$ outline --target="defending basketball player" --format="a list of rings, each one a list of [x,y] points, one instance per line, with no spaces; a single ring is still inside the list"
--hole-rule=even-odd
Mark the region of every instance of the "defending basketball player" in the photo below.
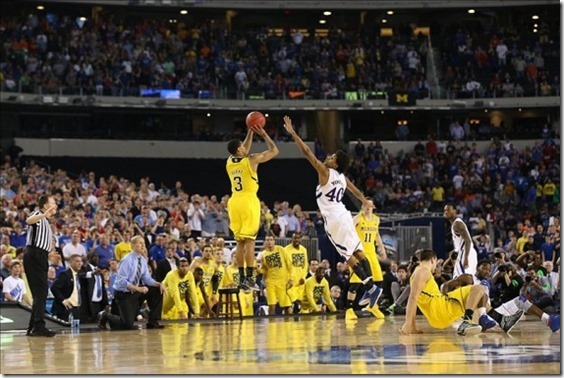
[[[472,275],[476,274],[477,260],[477,252],[474,247],[473,242],[467,227],[463,220],[457,217],[456,208],[453,204],[446,204],[444,207],[444,218],[448,220],[451,224],[451,230],[454,250],[458,253],[453,272],[453,279],[465,273]]]
[[[433,328],[444,329],[465,316],[457,331],[458,335],[467,335],[476,334],[482,331],[482,327],[472,322],[472,317],[475,309],[486,306],[488,297],[485,289],[482,285],[465,286],[450,292],[446,295],[442,294],[433,276],[437,263],[437,257],[434,251],[429,249],[421,249],[420,254],[420,263],[410,278],[411,291],[408,301],[406,312],[406,320],[400,332],[406,334],[413,334],[422,333],[416,326],[416,311],[418,307]]]
[[[355,228],[351,214],[341,202],[347,189],[365,206],[369,206],[362,192],[343,174],[349,166],[349,157],[343,150],[332,155],[328,155],[324,162],[319,161],[308,146],[302,140],[293,128],[290,117],[284,115],[284,126],[286,130],[292,137],[300,150],[318,173],[319,184],[316,189],[317,204],[324,221],[324,227],[328,237],[338,252],[346,258],[348,264],[362,281],[365,286],[365,294],[359,301],[359,305],[363,306],[368,304],[370,309],[375,306],[382,290],[373,284],[370,266],[363,252],[363,247]]]
[[[246,137],[243,142],[235,139],[228,142],[227,148],[231,156],[227,159],[226,168],[231,184],[232,194],[228,202],[228,212],[231,229],[237,242],[236,251],[236,256],[240,280],[239,285],[244,288],[258,290],[253,278],[253,273],[255,262],[255,241],[260,223],[260,202],[257,196],[259,185],[257,170],[259,164],[269,161],[279,154],[279,150],[263,128],[249,127]],[[260,153],[249,154],[252,143],[254,132],[262,137],[267,145],[268,149]]]

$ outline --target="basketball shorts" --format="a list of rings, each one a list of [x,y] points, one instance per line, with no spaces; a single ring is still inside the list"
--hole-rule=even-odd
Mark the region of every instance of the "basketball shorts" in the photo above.
[[[352,256],[354,252],[358,250],[362,251],[363,247],[360,239],[356,231],[350,211],[345,213],[335,214],[323,214],[325,228],[328,238],[335,247],[339,254],[343,255],[347,260]]]
[[[260,224],[260,200],[255,196],[251,195],[249,196],[235,196],[230,198],[228,202],[228,212],[230,224],[230,228],[233,232],[236,240],[247,239],[256,239],[256,238]]]
[[[432,304],[429,308],[429,312],[424,314],[430,325],[435,328],[442,329],[448,327],[456,321],[461,319],[465,312],[465,304],[468,296],[472,288],[472,285],[458,288],[448,293],[448,295],[434,298]]]

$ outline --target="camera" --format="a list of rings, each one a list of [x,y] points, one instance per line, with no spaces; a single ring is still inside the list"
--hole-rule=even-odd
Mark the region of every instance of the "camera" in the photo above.
[[[526,276],[525,279],[526,282],[529,283],[533,281],[533,277],[531,276]]]
[[[504,265],[502,265],[498,267],[498,271],[504,273],[508,272],[507,271],[507,267]]]

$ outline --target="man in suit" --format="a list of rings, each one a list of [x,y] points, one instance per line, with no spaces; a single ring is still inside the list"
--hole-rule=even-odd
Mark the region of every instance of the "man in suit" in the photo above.
[[[177,269],[179,263],[178,259],[175,255],[175,251],[173,247],[169,244],[166,248],[165,253],[165,259],[158,262],[154,275],[155,280],[162,283],[169,271]]]
[[[89,252],[87,255],[87,262],[83,265],[79,274],[82,291],[82,302],[84,304],[81,308],[81,319],[90,322],[97,322],[97,314],[101,311],[108,305],[108,299],[103,277],[103,271],[98,267],[99,257],[96,252]]]
[[[51,291],[54,297],[52,313],[60,319],[67,320],[71,311],[74,317],[78,319],[80,317],[81,295],[81,288],[79,276],[83,263],[82,257],[79,255],[72,255],[69,259],[70,267],[58,275],[51,287]]]

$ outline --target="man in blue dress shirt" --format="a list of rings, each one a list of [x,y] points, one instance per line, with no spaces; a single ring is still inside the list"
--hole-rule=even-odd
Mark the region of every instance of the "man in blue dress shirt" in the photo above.
[[[149,318],[147,324],[147,328],[152,329],[165,327],[158,322],[161,318],[163,294],[166,289],[161,283],[154,280],[149,273],[147,262],[147,251],[144,238],[140,236],[136,236],[131,239],[132,253],[127,254],[120,262],[114,285],[114,299],[111,306],[117,306],[119,311],[119,316],[105,311],[100,313],[98,324],[100,328],[105,328],[108,322],[112,330],[119,329],[135,329],[134,324],[141,305],[146,299],[150,309]]]

